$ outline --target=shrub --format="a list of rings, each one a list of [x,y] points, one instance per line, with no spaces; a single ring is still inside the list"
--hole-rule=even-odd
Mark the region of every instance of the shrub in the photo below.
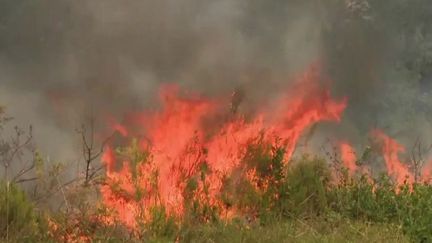
[[[326,163],[326,161],[318,158],[311,158],[305,155],[300,160],[291,162],[292,164],[288,170],[286,177],[286,179],[281,186],[280,191],[281,198],[279,203],[282,215],[291,217],[301,217],[316,216],[325,212],[328,206],[327,199],[328,188],[331,178],[330,171]]]
[[[32,203],[28,201],[24,191],[23,191],[16,185],[4,182],[0,182],[0,238],[8,241],[27,242],[41,241],[42,239],[46,239],[47,235],[47,224],[43,217],[36,212]]]

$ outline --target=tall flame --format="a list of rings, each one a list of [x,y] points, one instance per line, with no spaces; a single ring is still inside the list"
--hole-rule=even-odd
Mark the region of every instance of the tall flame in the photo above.
[[[386,164],[387,170],[390,176],[393,176],[397,185],[401,185],[405,183],[412,185],[414,182],[414,177],[409,170],[407,165],[402,162],[399,158],[399,153],[405,152],[405,148],[396,141],[385,134],[380,130],[373,130],[372,135],[376,137],[381,143],[381,148]]]
[[[139,161],[123,161],[121,169],[115,170],[119,159],[111,148],[106,149],[103,159],[107,166],[107,182],[101,189],[105,205],[113,210],[121,222],[133,229],[138,226],[137,217],[148,218],[152,207],[163,206],[170,215],[181,217],[185,210],[185,194],[188,180],[196,178],[203,166],[208,166],[208,175],[197,183],[197,198],[203,198],[208,195],[208,203],[215,205],[221,204],[219,198],[224,179],[240,167],[250,142],[260,138],[268,144],[282,146],[286,151],[284,161],[288,162],[294,152],[297,142],[304,130],[313,124],[322,121],[340,121],[340,117],[346,106],[346,100],[336,101],[331,98],[329,91],[322,89],[318,83],[319,73],[317,69],[311,68],[297,81],[291,92],[287,92],[271,107],[262,107],[255,116],[249,119],[236,115],[228,115],[221,124],[211,126],[206,123],[218,115],[223,104],[213,99],[207,99],[193,94],[186,98],[180,96],[178,87],[168,86],[161,90],[160,97],[163,108],[157,112],[146,112],[139,115],[139,134],[138,148],[145,156],[138,156]],[[113,127],[126,137],[132,134],[122,125]],[[253,171],[247,171],[249,177],[253,177]]]
[[[344,165],[348,170],[349,174],[352,176],[357,170],[356,160],[357,160],[354,148],[347,142],[340,142],[341,158]]]

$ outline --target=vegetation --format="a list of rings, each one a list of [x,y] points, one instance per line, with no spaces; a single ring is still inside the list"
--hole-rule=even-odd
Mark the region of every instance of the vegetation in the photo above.
[[[398,188],[389,177],[383,176],[374,179],[360,173],[350,176],[340,164],[322,158],[306,155],[290,161],[284,161],[284,149],[273,147],[259,139],[250,144],[242,160],[243,171],[252,170],[256,172],[256,178],[252,181],[245,176],[237,174],[227,178],[219,196],[223,204],[218,207],[196,199],[194,195],[199,180],[204,180],[209,171],[204,162],[199,171],[200,177],[191,177],[185,190],[185,215],[180,218],[170,216],[163,207],[153,208],[149,219],[141,218],[138,230],[131,230],[120,222],[106,222],[106,216],[111,214],[111,209],[100,203],[102,199],[92,196],[98,192],[100,183],[104,183],[104,175],[99,175],[91,179],[83,177],[81,181],[67,185],[59,183],[58,178],[62,167],[56,163],[48,169],[39,153],[26,150],[17,143],[13,143],[23,158],[27,152],[34,153],[31,160],[35,166],[27,168],[24,174],[21,169],[17,175],[25,176],[32,171],[37,180],[37,187],[32,189],[47,198],[54,191],[61,191],[60,208],[56,210],[49,210],[22,184],[28,180],[10,175],[0,183],[0,237],[3,242],[142,242],[308,242],[361,242],[365,241],[378,242],[432,242],[432,186],[418,183],[411,186],[405,184]],[[139,151],[135,140],[131,145],[124,148],[118,148],[116,152],[130,162],[135,180],[138,172],[139,163],[149,155]],[[236,209],[234,217],[227,219],[220,213],[224,209]],[[13,146],[3,146],[3,155],[8,154]],[[139,200],[141,192],[128,200]],[[3,140],[3,144],[7,144],[7,140]]]
[[[326,160],[309,156],[305,156],[290,162],[285,167],[283,161],[283,150],[275,149],[276,153],[268,153],[254,147],[245,157],[245,164],[256,168],[261,180],[269,181],[268,186],[260,193],[246,180],[242,180],[235,191],[228,183],[225,193],[226,202],[242,211],[231,220],[225,220],[218,216],[217,211],[203,210],[205,205],[196,205],[188,210],[185,217],[179,221],[167,215],[163,208],[153,210],[152,220],[143,224],[140,231],[132,233],[120,224],[107,225],[96,219],[101,218],[108,212],[99,207],[86,206],[83,198],[69,201],[68,209],[46,215],[36,209],[17,185],[2,183],[0,198],[1,237],[11,242],[56,241],[85,241],[92,240],[106,242],[146,241],[153,242],[271,242],[279,241],[288,242],[361,242],[366,240],[373,242],[432,242],[432,187],[428,185],[416,184],[411,191],[408,186],[402,186],[397,193],[391,179],[384,176],[376,180],[372,181],[365,176],[357,175],[351,178],[340,168],[343,177],[335,177]],[[81,195],[91,192],[85,189],[72,192],[68,197],[72,199],[73,193]]]
[[[0,242],[239,242],[432,242],[432,185],[419,182],[397,186],[388,175],[370,176],[361,172],[351,175],[333,159],[306,154],[284,162],[285,150],[261,142],[249,144],[242,160],[242,165],[235,173],[224,178],[223,186],[218,198],[221,204],[213,204],[196,197],[198,189],[208,194],[207,187],[199,188],[200,183],[204,184],[209,172],[205,162],[200,164],[199,173],[187,179],[184,193],[185,214],[178,218],[170,215],[164,207],[152,207],[150,215],[135,215],[140,226],[132,230],[121,222],[109,220],[114,211],[101,202],[100,187],[107,184],[103,166],[97,164],[108,140],[96,145],[93,125],[88,129],[83,128],[78,131],[83,144],[82,152],[85,164],[84,176],[67,181],[61,181],[66,165],[45,162],[32,143],[32,128],[25,132],[16,127],[12,136],[6,136],[3,132],[11,118],[5,116],[4,108],[0,106],[0,172],[5,175],[0,178]],[[323,21],[323,57],[329,73],[339,85],[335,90],[343,94],[348,90],[354,90],[350,97],[354,106],[361,104],[369,109],[364,108],[355,110],[369,110],[381,115],[377,123],[393,126],[406,126],[398,121],[396,125],[386,120],[410,121],[419,117],[418,106],[430,113],[431,96],[416,95],[419,90],[426,90],[432,78],[432,20],[429,0],[394,0],[393,4],[378,0],[346,0],[340,1],[318,1]],[[130,163],[136,195],[126,199],[137,202],[146,194],[138,184],[139,165],[152,155],[139,151],[138,139],[129,146],[114,149],[114,153]],[[370,113],[351,115],[358,128],[369,129]],[[403,82],[391,82],[378,88],[387,90],[388,95],[380,93],[378,102],[374,87],[378,80],[407,80]],[[242,95],[235,91],[231,112],[236,116]],[[254,171],[256,176],[253,181],[246,176],[246,171]],[[235,211],[232,217],[225,217],[225,211]],[[374,158],[368,158],[368,164],[378,164]],[[157,184],[152,181],[153,189],[157,190]],[[385,74],[377,69],[386,69]],[[120,188],[117,193],[124,193]]]

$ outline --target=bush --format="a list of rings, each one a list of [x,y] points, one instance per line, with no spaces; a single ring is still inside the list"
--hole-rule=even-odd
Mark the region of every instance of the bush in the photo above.
[[[432,206],[430,203],[432,199],[432,187],[428,185],[422,185],[418,184],[413,186],[412,192],[407,185],[403,186],[400,191],[396,191],[394,186],[388,177],[382,177],[374,183],[368,182],[364,176],[360,180],[353,180],[351,184],[339,186],[330,191],[328,196],[332,211],[339,213],[345,217],[350,219],[376,223],[385,223],[397,225],[415,242],[432,242]]]
[[[432,242],[432,186],[426,185],[402,186],[398,191],[390,178],[386,176],[373,180],[365,176],[357,175],[351,178],[346,173],[336,181],[338,174],[332,174],[328,163],[323,159],[306,155],[285,164],[283,149],[272,147],[258,142],[249,146],[240,167],[231,175],[226,177],[220,197],[222,205],[208,203],[209,200],[196,198],[197,184],[205,182],[210,170],[204,161],[195,175],[188,179],[184,193],[185,211],[181,218],[170,216],[162,206],[151,208],[150,221],[140,221],[139,227],[133,232],[119,221],[111,224],[104,224],[104,216],[109,215],[109,210],[99,206],[92,209],[93,201],[85,199],[91,192],[90,188],[84,187],[79,190],[69,191],[68,198],[72,210],[62,211],[49,217],[50,221],[56,227],[47,227],[47,219],[38,213],[27,199],[24,192],[15,185],[0,184],[0,221],[1,239],[20,242],[49,241],[64,241],[75,240],[81,242],[99,241],[110,242],[132,241],[165,242],[250,242],[274,242],[283,239],[290,241],[359,241],[370,240],[378,242],[386,240],[407,241],[407,237],[416,242]],[[230,220],[221,220],[221,207],[236,209],[236,217]],[[246,174],[251,171],[255,173],[252,181]],[[140,200],[133,197],[129,200]]]
[[[293,217],[307,217],[318,216],[324,213],[327,209],[328,204],[327,200],[327,196],[329,185],[331,178],[331,174],[325,160],[317,158],[311,158],[305,155],[299,161],[292,161],[292,165],[288,170],[286,178],[280,188],[281,192],[280,193],[281,197],[279,202],[281,213],[286,216]]]
[[[24,191],[20,189],[16,185],[3,182],[0,182],[0,238],[7,241],[28,242],[40,241],[47,238],[47,224],[43,217],[36,212],[32,203],[28,201]]]

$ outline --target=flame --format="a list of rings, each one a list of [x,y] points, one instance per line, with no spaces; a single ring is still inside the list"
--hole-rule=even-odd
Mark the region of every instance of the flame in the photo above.
[[[421,174],[421,181],[425,183],[429,183],[431,182],[432,172],[432,160],[426,163],[422,169]]]
[[[319,84],[319,70],[312,68],[299,78],[295,85],[270,107],[261,107],[254,117],[248,119],[236,114],[227,115],[222,123],[208,125],[209,121],[219,116],[224,106],[223,102],[191,94],[186,98],[180,95],[180,90],[174,86],[164,86],[159,95],[162,105],[161,110],[156,112],[144,112],[135,116],[140,133],[133,137],[124,125],[117,125],[113,128],[129,138],[138,137],[136,149],[141,154],[136,161],[130,161],[130,157],[123,161],[110,147],[106,149],[103,159],[107,167],[106,184],[101,187],[104,204],[114,211],[118,220],[132,229],[136,229],[140,220],[145,220],[151,217],[152,208],[162,206],[170,216],[181,217],[185,211],[185,194],[188,189],[188,181],[196,180],[194,197],[211,205],[221,207],[220,195],[225,179],[241,167],[249,144],[260,140],[267,144],[284,147],[285,151],[285,164],[290,160],[295,150],[297,142],[305,129],[320,121],[340,121],[342,113],[346,107],[346,99],[337,101],[332,99],[328,90],[323,89]],[[253,170],[245,170],[244,177],[252,180],[257,177]],[[207,172],[206,176],[200,178],[200,173],[205,166]],[[114,168],[121,160],[122,167],[119,171]],[[225,211],[228,216],[234,213]]]
[[[355,149],[347,142],[342,142],[340,143],[341,157],[342,161],[344,165],[348,170],[350,176],[354,175],[354,174],[357,170],[357,164],[356,166],[357,157],[356,159]]]
[[[114,118],[110,117],[108,120],[108,123],[114,132],[118,132],[121,136],[126,137],[129,135],[129,131],[128,131],[127,127],[122,124],[117,122]]]
[[[246,117],[232,111],[233,108],[218,99],[204,97],[191,93],[185,96],[177,86],[163,86],[158,96],[162,106],[156,111],[147,111],[131,115],[125,124],[110,121],[112,128],[132,143],[126,150],[119,149],[115,150],[110,145],[105,149],[102,159],[106,167],[106,181],[101,187],[104,205],[112,212],[104,217],[103,222],[107,224],[121,223],[133,231],[141,224],[151,220],[153,209],[163,209],[167,215],[180,219],[186,214],[190,200],[216,208],[221,218],[230,218],[247,210],[254,215],[253,209],[238,209],[225,205],[221,197],[229,177],[235,186],[245,179],[257,193],[264,192],[272,181],[267,178],[261,178],[257,168],[247,165],[248,151],[252,145],[265,144],[267,153],[274,154],[273,148],[283,148],[284,152],[283,164],[287,165],[295,152],[298,141],[306,129],[319,122],[326,121],[339,122],[347,104],[347,99],[333,100],[329,91],[319,84],[320,76],[319,68],[311,67],[290,88],[271,104],[258,108],[253,116]],[[415,178],[406,164],[400,160],[399,155],[406,150],[403,146],[380,130],[375,129],[371,133],[378,142],[378,148],[384,159],[387,172],[394,180],[398,191],[401,185],[407,184],[412,188]],[[342,163],[348,170],[350,178],[359,170],[373,184],[372,176],[366,165],[357,165],[356,151],[348,141],[340,141],[339,145]],[[429,182],[432,171],[432,161],[425,165],[420,176],[423,182]]]
[[[399,153],[405,152],[405,148],[396,141],[385,134],[380,130],[373,130],[372,135],[378,139],[381,143],[381,151],[385,160],[388,173],[390,176],[394,177],[395,181],[398,186],[405,184],[412,185],[414,182],[414,177],[407,167],[407,165],[400,161],[399,157]]]

